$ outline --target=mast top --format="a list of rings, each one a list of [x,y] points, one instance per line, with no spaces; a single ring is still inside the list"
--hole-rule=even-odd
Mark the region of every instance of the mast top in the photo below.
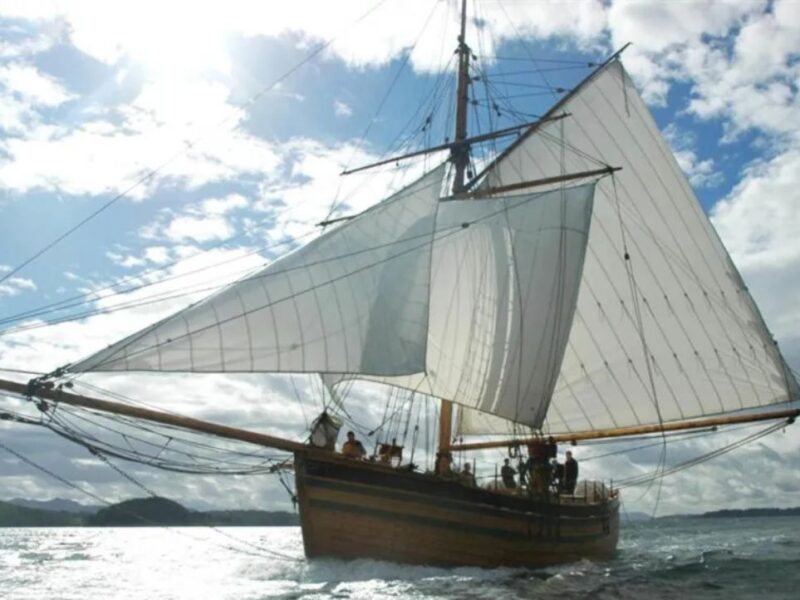
[[[451,148],[451,155],[450,159],[455,168],[452,192],[456,194],[463,192],[466,188],[466,174],[469,164],[469,145],[466,141],[468,125],[468,93],[470,81],[469,72],[469,65],[471,50],[466,43],[466,0],[462,0],[461,15],[461,25],[457,51],[459,57],[458,80],[456,99],[456,106],[455,143]]]

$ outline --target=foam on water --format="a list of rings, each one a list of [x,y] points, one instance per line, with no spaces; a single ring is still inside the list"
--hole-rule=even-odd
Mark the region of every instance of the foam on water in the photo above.
[[[699,598],[795,598],[800,587],[800,518],[764,518],[756,519],[667,519],[625,526],[617,558],[607,562],[583,561],[542,570],[417,567],[370,560],[304,560],[298,528],[228,528],[223,532],[198,528],[74,529],[69,528],[5,529],[0,532],[0,598],[14,600],[53,598],[82,600],[98,598],[165,600],[201,599],[250,600],[273,598],[321,600],[339,598],[468,598],[493,600],[509,598]]]

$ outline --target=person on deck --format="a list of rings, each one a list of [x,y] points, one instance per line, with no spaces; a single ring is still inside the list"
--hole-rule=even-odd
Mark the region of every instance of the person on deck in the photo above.
[[[566,451],[566,459],[564,465],[564,491],[568,494],[574,494],[575,489],[578,477],[578,462],[573,457],[571,451]]]
[[[558,493],[565,493],[565,481],[564,464],[557,461],[557,460],[553,462],[553,486],[557,489]]]
[[[557,445],[553,436],[549,436],[545,448],[545,456],[548,461],[555,460],[557,457]]]
[[[531,469],[530,460],[520,457],[517,465],[517,469],[519,476],[519,485],[521,488],[528,485],[529,476]]]
[[[364,458],[367,453],[361,442],[357,440],[353,431],[348,431],[347,435],[347,439],[342,448],[342,454],[347,458],[360,460]]]
[[[471,469],[471,465],[467,461],[464,466],[459,478],[462,484],[467,485],[471,487],[476,487],[477,485],[475,477]]]
[[[516,471],[509,463],[511,463],[507,457],[504,461],[504,465],[501,469],[501,475],[504,486],[508,489],[516,489],[516,483],[515,479]]]
[[[503,463],[503,467],[500,471],[500,475],[503,479],[503,485],[507,488],[505,489],[513,490],[517,488],[517,483],[514,479],[514,477],[517,473],[514,469],[509,463],[507,458]]]

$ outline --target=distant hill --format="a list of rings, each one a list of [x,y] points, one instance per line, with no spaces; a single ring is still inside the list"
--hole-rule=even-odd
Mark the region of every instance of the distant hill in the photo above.
[[[67,499],[59,498],[43,501],[17,498],[5,501],[11,504],[28,508],[52,511],[57,511],[81,514],[91,514],[95,513],[103,507],[92,505],[86,505]]]
[[[726,509],[708,512],[697,515],[685,515],[697,518],[712,518],[716,517],[720,518],[743,517],[763,517],[786,516],[800,516],[800,507],[782,509],[778,508],[762,508],[740,509]]]
[[[100,510],[86,519],[87,525],[100,526],[141,526],[168,525],[183,526],[192,524],[192,513],[181,505],[165,498],[155,497],[134,499],[121,502]]]
[[[195,513],[199,524],[211,524],[220,526],[299,526],[299,516],[295,513],[279,511],[235,510],[226,510],[224,511],[208,511]]]
[[[69,512],[35,509],[0,501],[0,527],[43,527],[66,526],[80,526],[84,524],[84,520],[81,515]]]
[[[631,511],[620,511],[620,517],[623,522],[633,522],[646,521],[651,519],[652,515],[643,512]]]
[[[281,511],[274,512],[251,510],[191,511],[176,502],[163,498],[154,497],[125,501],[100,510],[94,515],[90,515],[86,521],[88,525],[99,526],[141,526],[156,525],[189,526],[292,526],[300,524],[297,514]]]

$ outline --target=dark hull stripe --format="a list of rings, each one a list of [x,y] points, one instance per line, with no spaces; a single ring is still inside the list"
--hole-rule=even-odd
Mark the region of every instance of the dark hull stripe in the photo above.
[[[368,464],[352,461],[348,464],[335,461],[325,461],[309,457],[305,459],[303,469],[295,471],[297,477],[303,476],[306,480],[323,478],[325,479],[364,485],[389,491],[411,493],[425,496],[440,505],[445,501],[458,501],[469,504],[500,508],[526,513],[531,512],[554,518],[576,517],[592,517],[601,518],[617,511],[617,501],[613,500],[606,503],[588,504],[565,504],[537,501],[528,498],[505,495],[477,488],[468,487],[455,482],[424,474],[377,468]]]
[[[594,524],[599,525],[602,519],[610,519],[610,512],[608,507],[598,508],[598,512],[593,515],[582,515],[578,516],[570,515],[567,505],[556,505],[563,509],[559,514],[553,514],[551,506],[547,514],[537,512],[513,510],[505,507],[497,507],[427,496],[419,493],[410,493],[403,491],[380,488],[373,486],[330,480],[312,476],[305,476],[305,483],[310,488],[324,489],[385,499],[411,502],[424,506],[430,506],[459,512],[506,519],[517,522],[533,519],[537,520],[544,519],[551,523],[559,522],[570,527],[580,527]]]
[[[606,533],[578,536],[539,535],[535,527],[529,527],[529,535],[514,531],[449,521],[436,518],[405,514],[370,508],[337,502],[315,499],[309,499],[309,505],[314,508],[338,512],[355,513],[359,515],[381,519],[393,522],[403,522],[418,526],[424,526],[461,532],[472,535],[480,535],[500,538],[510,541],[540,542],[546,544],[582,544],[606,538],[610,535]]]

